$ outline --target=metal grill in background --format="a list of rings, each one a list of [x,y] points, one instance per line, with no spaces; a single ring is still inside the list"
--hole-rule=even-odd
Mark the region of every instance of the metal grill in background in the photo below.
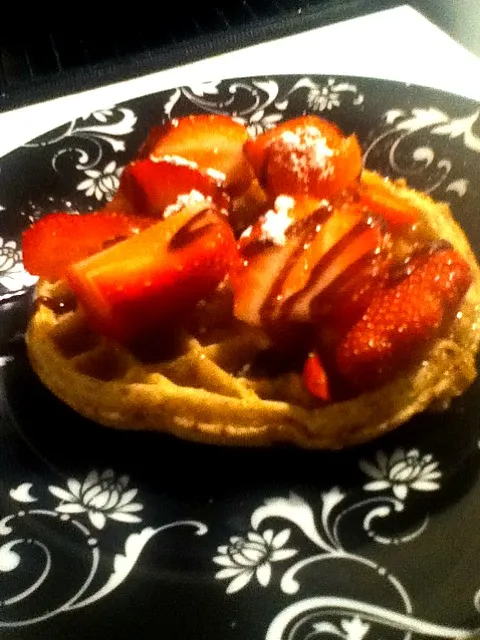
[[[71,27],[42,30],[35,35],[30,32],[23,37],[17,33],[11,36],[3,34],[0,43],[0,94],[6,95],[16,88],[25,87],[33,81],[54,79],[74,70],[107,63],[114,65],[134,55],[142,54],[194,40],[200,36],[212,36],[272,18],[284,19],[289,17],[293,20],[304,10],[308,10],[315,0],[260,0],[252,2],[228,0],[221,5],[204,2],[186,6],[177,12],[170,12],[160,20],[152,20],[151,26],[146,19],[143,26],[135,26],[126,13],[125,24],[119,28],[117,20],[112,27],[99,29],[92,23],[84,29],[75,28],[73,32]]]
[[[37,32],[5,28],[0,39],[0,111],[65,93],[89,88],[142,73],[169,67],[204,56],[223,52],[221,47],[247,46],[261,40],[276,37],[403,4],[405,0],[205,0],[194,3],[177,0],[157,3],[153,10],[141,3],[136,9],[129,4],[125,13],[115,0],[110,17],[97,14],[101,7],[95,7],[82,21],[82,15],[77,15],[70,21],[52,13],[51,17],[45,4],[44,24],[36,24]],[[418,9],[444,29],[452,32],[452,21],[445,11],[439,16],[431,0],[410,0],[409,4]]]

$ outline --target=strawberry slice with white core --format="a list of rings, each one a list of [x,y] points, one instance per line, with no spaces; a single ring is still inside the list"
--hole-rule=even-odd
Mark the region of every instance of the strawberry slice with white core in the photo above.
[[[132,162],[126,167],[122,174],[118,196],[128,201],[136,212],[145,215],[160,218],[167,207],[176,203],[179,196],[186,196],[194,191],[208,198],[222,208],[227,208],[229,200],[224,190],[221,176],[212,175],[199,169],[195,163],[185,161],[181,158],[164,157],[154,161],[149,158]]]
[[[352,208],[343,208],[341,213],[326,205],[328,209],[326,218],[313,229],[311,234],[305,238],[303,249],[288,275],[283,284],[283,296],[285,300],[295,293],[301,290],[307,285],[313,269],[319,260],[324,256],[346,235],[360,222],[362,218],[358,211]]]
[[[153,161],[166,156],[181,157],[191,162],[195,162],[202,171],[219,172],[225,175],[225,186],[230,194],[235,195],[246,191],[254,176],[251,168],[243,153],[243,145],[250,138],[245,126],[229,116],[220,114],[200,114],[182,117],[171,121],[153,131],[144,151]]]
[[[244,262],[232,279],[235,293],[234,313],[241,320],[265,328],[294,323],[311,323],[315,321],[312,304],[327,290],[331,293],[337,281],[345,286],[345,274],[349,274],[357,264],[364,266],[365,260],[372,259],[381,250],[384,240],[383,226],[374,219],[366,218],[358,207],[348,204],[336,210],[325,201],[318,201],[316,211],[305,217],[296,215],[297,207],[295,201],[284,196],[280,201],[293,203],[292,209],[267,212],[258,222],[241,237],[239,245]]]
[[[260,217],[256,223],[241,235],[239,246],[243,262],[232,278],[235,293],[234,300],[234,313],[237,318],[256,326],[271,325],[275,320],[285,299],[285,291],[284,284],[289,278],[290,271],[294,268],[304,251],[304,244],[315,232],[316,227],[329,215],[330,209],[328,202],[323,200],[301,199],[298,202],[289,196],[278,196],[273,208]],[[303,285],[303,280],[295,281],[294,292]]]

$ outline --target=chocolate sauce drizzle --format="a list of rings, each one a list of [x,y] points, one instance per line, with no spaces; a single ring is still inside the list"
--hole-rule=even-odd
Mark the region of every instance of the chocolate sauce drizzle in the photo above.
[[[174,251],[183,249],[189,244],[204,235],[207,230],[214,226],[218,221],[218,217],[210,206],[201,210],[194,216],[173,235],[169,243],[169,249]]]
[[[330,205],[325,205],[315,211],[305,219],[298,221],[287,230],[287,248],[290,242],[293,247],[285,262],[283,267],[271,287],[260,309],[260,315],[262,326],[267,327],[271,327],[281,302],[281,294],[285,280],[294,264],[297,262],[304,250],[304,245],[312,241],[319,229],[331,215],[332,211]],[[260,251],[262,247],[258,246],[257,250]]]

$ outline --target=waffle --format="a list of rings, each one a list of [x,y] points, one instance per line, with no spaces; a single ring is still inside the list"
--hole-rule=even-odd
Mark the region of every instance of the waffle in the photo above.
[[[159,343],[142,352],[127,349],[95,333],[88,327],[81,309],[63,281],[54,283],[40,281],[37,287],[37,298],[26,336],[27,347],[32,366],[43,383],[59,398],[83,416],[108,427],[136,430],[156,430],[191,440],[220,445],[266,446],[278,443],[289,443],[308,448],[337,449],[373,439],[407,421],[414,415],[429,408],[442,409],[471,385],[476,376],[476,355],[480,338],[480,272],[475,256],[463,232],[453,218],[447,205],[436,203],[427,196],[409,189],[403,181],[391,185],[400,196],[413,202],[423,212],[422,224],[430,238],[446,238],[469,261],[475,279],[448,334],[437,340],[423,359],[387,385],[348,401],[326,404],[312,398],[304,388],[299,374],[294,370],[259,375],[250,364],[268,349],[269,341],[262,332],[234,320],[230,316],[206,329],[201,322],[193,322],[173,336],[160,336]],[[228,292],[219,292],[218,299],[202,312],[206,318],[223,317],[220,308],[228,298]],[[364,171],[364,181],[376,181],[376,174]]]

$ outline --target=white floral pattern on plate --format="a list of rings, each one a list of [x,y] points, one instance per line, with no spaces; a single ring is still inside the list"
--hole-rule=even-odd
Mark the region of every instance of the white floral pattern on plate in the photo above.
[[[15,240],[6,240],[0,237],[0,284],[10,293],[19,291],[34,284],[38,279],[26,272],[23,266],[21,249],[20,251]]]
[[[402,109],[391,109],[384,114],[384,130],[374,138],[365,151],[364,156],[365,165],[379,154],[388,158],[388,166],[390,177],[407,177],[414,187],[419,177],[424,185],[422,190],[428,193],[437,192],[442,186],[446,196],[453,194],[463,198],[469,186],[469,181],[462,177],[449,181],[453,166],[452,159],[444,156],[442,146],[435,150],[432,144],[426,145],[421,142],[415,144],[416,139],[422,141],[422,134],[429,133],[432,141],[438,136],[446,136],[450,138],[462,137],[466,147],[476,153],[480,153],[480,138],[473,131],[474,124],[478,122],[480,115],[478,110],[466,117],[460,118],[451,117],[447,113],[432,107],[427,109],[413,108],[409,111]],[[436,157],[442,152],[441,158]]]
[[[95,196],[96,200],[100,201],[105,198],[107,201],[112,199],[120,184],[120,176],[124,167],[117,167],[115,161],[111,161],[102,170],[94,169],[86,169],[84,174],[88,177],[77,185],[77,190],[84,191],[86,196]]]
[[[279,519],[292,523],[314,546],[315,554],[300,558],[281,572],[279,585],[282,593],[294,595],[300,591],[299,576],[311,565],[327,565],[347,562],[372,572],[372,576],[382,576],[389,588],[393,588],[404,611],[396,611],[361,601],[328,595],[316,596],[291,604],[272,621],[265,640],[302,640],[332,635],[348,640],[361,640],[369,633],[372,623],[419,633],[427,636],[451,638],[466,637],[471,631],[439,625],[413,617],[413,606],[406,590],[397,577],[368,558],[348,551],[341,541],[341,524],[346,515],[356,510],[366,512],[362,520],[364,533],[381,544],[407,543],[424,532],[428,522],[428,515],[418,528],[403,537],[390,538],[378,535],[374,530],[375,521],[404,510],[409,488],[421,491],[432,491],[440,489],[441,474],[438,463],[431,454],[422,454],[414,449],[408,451],[398,448],[390,455],[378,450],[375,464],[363,459],[359,463],[360,469],[375,480],[365,484],[363,488],[366,493],[391,489],[394,497],[386,495],[379,501],[367,495],[352,503],[344,492],[335,487],[322,495],[322,507],[319,515],[298,495],[292,494],[288,498],[278,497],[267,500],[251,514],[252,529],[245,537],[237,536],[231,537],[229,544],[219,546],[212,562],[223,567],[214,576],[219,580],[230,580],[225,593],[233,594],[248,586],[254,575],[261,586],[266,587],[271,583],[273,562],[286,561],[300,554],[300,549],[283,548],[291,536],[292,528],[284,528],[277,532],[270,528],[262,530],[262,525],[266,520]],[[352,618],[345,617],[346,612],[352,612]]]
[[[137,116],[131,109],[114,106],[114,107],[101,109],[74,120],[67,124],[60,132],[56,131],[38,141],[32,141],[24,146],[32,148],[49,146],[61,148],[54,150],[51,161],[52,166],[57,172],[60,158],[66,155],[74,158],[75,166],[77,170],[83,171],[96,168],[104,157],[104,144],[115,152],[124,151],[126,147],[124,138],[133,131],[137,121]],[[96,195],[96,190],[91,193]]]
[[[272,128],[284,118],[290,101],[298,92],[307,91],[306,103],[310,110],[318,112],[329,111],[340,106],[347,97],[356,108],[364,102],[364,96],[353,83],[337,82],[334,78],[330,78],[324,83],[320,83],[309,77],[304,77],[295,82],[286,92],[281,91],[278,81],[272,80],[233,81],[228,85],[227,100],[220,96],[219,88],[220,82],[211,81],[176,89],[172,92],[164,107],[165,114],[170,118],[174,116],[174,110],[181,97],[185,97],[196,107],[216,113],[228,113],[241,123],[246,125],[250,134],[254,136]],[[246,98],[247,105],[240,109],[236,107],[239,93]],[[272,107],[277,110],[271,113],[267,113]]]
[[[129,476],[118,476],[112,469],[101,472],[93,470],[82,480],[71,477],[66,480],[66,488],[53,485],[48,486],[49,493],[61,502],[50,508],[38,507],[39,498],[32,493],[33,483],[24,482],[9,491],[10,498],[24,506],[15,513],[7,515],[0,520],[0,535],[9,539],[0,546],[0,576],[13,573],[22,563],[22,551],[26,553],[33,548],[41,551],[44,558],[44,566],[39,576],[30,576],[30,585],[20,593],[6,594],[2,592],[1,610],[6,611],[9,606],[25,603],[42,589],[48,589],[48,581],[54,570],[54,553],[43,540],[15,536],[15,527],[20,526],[26,516],[56,522],[70,528],[70,532],[79,535],[90,559],[90,567],[86,577],[72,576],[74,580],[80,579],[79,585],[68,598],[57,606],[33,617],[15,620],[3,620],[0,613],[0,627],[20,627],[51,618],[61,613],[85,607],[105,597],[120,586],[132,572],[147,542],[158,534],[179,527],[192,527],[195,535],[202,536],[209,530],[204,523],[193,520],[178,520],[155,527],[148,526],[127,535],[121,552],[116,554],[107,576],[102,576],[100,570],[102,551],[101,540],[94,535],[105,527],[107,519],[125,525],[133,525],[141,522],[141,518],[135,514],[143,510],[143,503],[133,502],[139,490],[129,487]],[[87,526],[75,517],[83,514],[88,514]]]
[[[363,640],[370,628],[369,624],[363,622],[357,615],[351,618],[341,618],[338,624],[326,621],[315,623],[312,626],[312,630],[319,636],[323,634],[332,635],[343,639],[344,640]]]
[[[108,518],[121,522],[130,523],[139,523],[141,519],[135,512],[141,511],[143,507],[140,503],[132,502],[139,491],[135,488],[127,489],[129,480],[127,476],[116,478],[113,470],[107,470],[100,475],[96,471],[92,471],[82,483],[71,477],[67,482],[68,489],[50,485],[49,491],[55,496],[62,501],[55,509],[58,513],[71,514],[87,513],[91,524],[98,529],[103,529]]]
[[[426,491],[434,491],[439,489],[440,485],[438,481],[441,477],[441,473],[438,468],[438,462],[433,460],[430,454],[422,456],[418,450],[412,449],[406,452],[401,448],[397,448],[389,458],[382,450],[376,453],[376,466],[365,460],[360,460],[360,468],[373,479],[363,486],[366,491],[382,491],[388,489],[392,489],[394,496],[398,499],[404,501],[407,497],[409,490]]]
[[[290,529],[284,529],[276,534],[271,530],[266,530],[261,534],[255,531],[249,532],[246,538],[236,537],[231,538],[229,544],[218,548],[219,555],[213,558],[214,562],[223,567],[216,575],[216,579],[232,579],[227,589],[227,593],[233,593],[241,589],[248,584],[254,575],[260,585],[264,587],[268,586],[271,576],[271,563],[289,559],[299,552],[295,549],[283,548],[290,535]]]

